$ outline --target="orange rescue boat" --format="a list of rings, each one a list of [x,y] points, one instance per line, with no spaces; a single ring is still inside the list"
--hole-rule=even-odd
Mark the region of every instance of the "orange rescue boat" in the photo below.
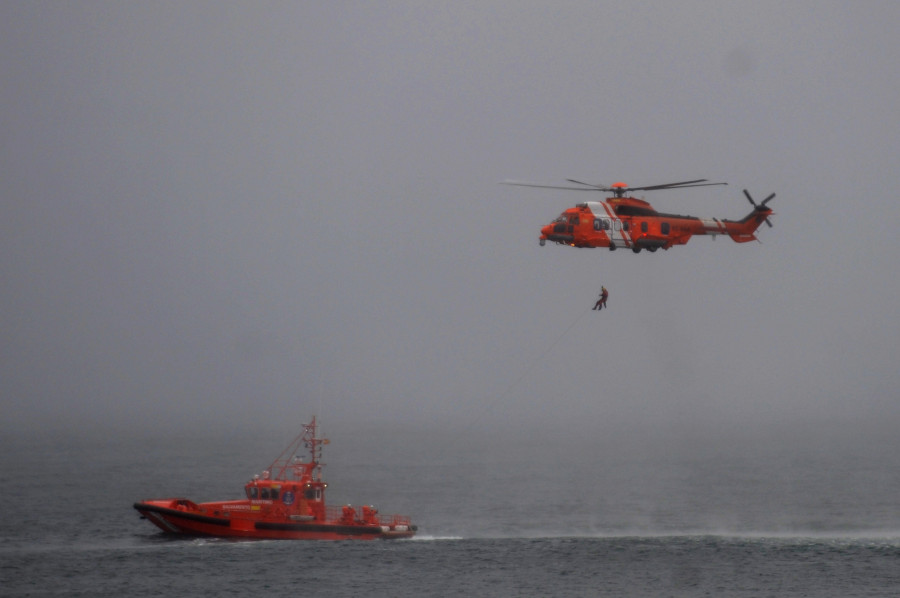
[[[148,500],[135,503],[134,508],[144,517],[167,533],[197,536],[208,536],[243,539],[312,539],[325,540],[410,538],[418,528],[410,524],[410,517],[397,515],[383,516],[373,507],[325,506],[325,491],[327,486],[322,477],[322,446],[330,442],[317,436],[317,419],[313,419],[268,469],[245,485],[246,499],[227,501],[196,503],[184,498]],[[308,462],[300,454],[301,448],[309,449]]]

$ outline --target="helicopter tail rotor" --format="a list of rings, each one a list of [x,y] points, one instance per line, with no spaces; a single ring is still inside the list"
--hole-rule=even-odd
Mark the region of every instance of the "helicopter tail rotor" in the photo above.
[[[770,213],[772,210],[765,205],[777,195],[773,193],[757,204],[755,201],[746,189],[744,189],[743,193],[754,208],[754,211]],[[767,215],[764,222],[771,228],[773,225]]]

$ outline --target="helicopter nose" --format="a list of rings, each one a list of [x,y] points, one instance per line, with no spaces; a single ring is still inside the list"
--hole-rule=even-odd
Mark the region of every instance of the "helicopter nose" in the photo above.
[[[547,240],[553,229],[552,225],[547,225],[541,228],[541,235],[539,239],[540,245],[544,246]]]

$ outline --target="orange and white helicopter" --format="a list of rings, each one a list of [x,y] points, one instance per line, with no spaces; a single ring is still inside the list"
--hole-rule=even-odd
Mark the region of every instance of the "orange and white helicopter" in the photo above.
[[[579,248],[608,247],[611,251],[624,246],[637,254],[643,249],[653,252],[660,248],[667,249],[675,245],[685,245],[693,235],[727,235],[739,243],[757,240],[755,232],[762,223],[772,226],[769,216],[774,213],[766,204],[776,196],[774,192],[757,204],[746,190],[742,191],[753,206],[753,211],[740,220],[695,217],[657,212],[648,202],[629,195],[635,191],[649,191],[719,185],[728,183],[708,183],[703,179],[658,185],[635,187],[619,182],[607,187],[566,179],[577,186],[554,186],[515,181],[503,181],[503,184],[543,188],[612,193],[605,201],[592,201],[578,204],[566,210],[552,222],[541,229],[540,243],[542,247],[548,241]]]

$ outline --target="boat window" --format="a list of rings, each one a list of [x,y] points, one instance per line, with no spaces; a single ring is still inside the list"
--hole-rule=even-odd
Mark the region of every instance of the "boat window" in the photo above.
[[[256,486],[252,486],[247,489],[248,491],[248,497],[251,499],[257,499],[258,497],[258,489]]]
[[[272,488],[270,494],[270,498],[273,500],[278,500],[279,494],[279,490],[275,488]]]
[[[263,500],[269,499],[269,490],[266,488],[262,488],[261,491],[261,499],[265,499]]]

